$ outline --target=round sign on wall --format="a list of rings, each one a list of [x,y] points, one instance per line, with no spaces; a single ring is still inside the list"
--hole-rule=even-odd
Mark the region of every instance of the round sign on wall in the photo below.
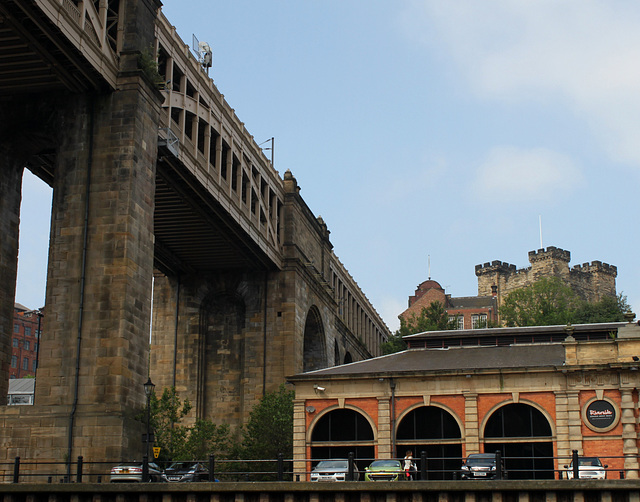
[[[617,408],[614,403],[608,400],[601,400],[595,399],[588,402],[583,411],[583,417],[586,424],[593,430],[601,432],[605,432],[612,429],[618,423],[618,413]]]

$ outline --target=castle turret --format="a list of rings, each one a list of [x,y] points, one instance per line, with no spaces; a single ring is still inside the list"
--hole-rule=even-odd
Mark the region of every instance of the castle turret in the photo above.
[[[557,277],[572,288],[578,295],[590,302],[600,301],[604,296],[616,296],[615,280],[617,276],[617,267],[598,261],[569,267],[571,255],[569,251],[549,245],[546,249],[539,249],[528,253],[530,267],[517,270],[515,265],[497,260],[474,267],[478,281],[478,296],[484,296],[497,293],[499,307],[507,295],[514,290],[530,285],[543,278]]]

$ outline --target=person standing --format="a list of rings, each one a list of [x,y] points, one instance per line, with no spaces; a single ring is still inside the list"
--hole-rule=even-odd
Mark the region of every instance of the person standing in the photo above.
[[[405,479],[409,481],[413,480],[413,471],[415,470],[415,466],[413,462],[412,450],[407,450],[404,459],[404,463]]]

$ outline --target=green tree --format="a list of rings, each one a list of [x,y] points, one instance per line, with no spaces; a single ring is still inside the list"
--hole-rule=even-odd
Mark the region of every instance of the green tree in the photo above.
[[[283,383],[277,391],[266,393],[260,401],[253,409],[250,414],[249,419],[243,431],[243,443],[242,454],[245,459],[275,459],[280,452],[286,458],[291,459],[293,455],[293,405],[294,391],[287,390]]]
[[[624,320],[623,316],[629,307],[625,296],[605,297],[598,302],[588,302],[578,297],[571,287],[565,284],[558,278],[542,278],[531,285],[514,291],[507,295],[499,311],[501,319],[507,326],[539,326],[550,325],[611,322]]]
[[[499,310],[500,317],[507,326],[536,326],[565,324],[572,321],[572,314],[580,301],[571,288],[562,282],[559,278],[543,278],[528,286],[516,290],[508,294]]]
[[[185,442],[189,431],[186,427],[179,425],[179,422],[188,414],[192,407],[188,399],[181,401],[176,392],[175,388],[164,388],[162,394],[159,399],[154,392],[150,399],[151,423],[155,438],[155,446],[161,447],[160,460],[178,460],[180,450]]]
[[[449,316],[442,303],[438,301],[434,301],[427,307],[423,307],[419,315],[412,314],[408,319],[400,316],[400,328],[385,342],[381,346],[382,354],[389,354],[401,351],[406,349],[406,343],[401,339],[406,336],[427,331],[434,331],[451,329],[455,329],[455,321],[449,321]]]
[[[630,310],[630,306],[627,301],[627,297],[622,294],[615,296],[604,296],[600,301],[592,303],[583,301],[574,312],[573,323],[578,324],[613,322],[617,322],[624,321],[624,314]]]
[[[151,423],[155,438],[155,446],[160,447],[160,453],[159,460],[206,460],[210,454],[214,454],[217,458],[232,458],[237,448],[227,424],[217,425],[209,420],[197,419],[193,426],[187,426],[180,423],[185,416],[191,411],[192,407],[188,399],[181,401],[174,388],[165,388],[159,399],[154,392],[150,397]],[[137,418],[146,422],[146,411]]]
[[[237,457],[237,443],[234,441],[228,424],[216,425],[211,420],[197,419],[194,425],[188,429],[187,438],[176,459],[185,460],[203,460],[207,459],[209,455],[213,455],[218,459],[229,459]]]

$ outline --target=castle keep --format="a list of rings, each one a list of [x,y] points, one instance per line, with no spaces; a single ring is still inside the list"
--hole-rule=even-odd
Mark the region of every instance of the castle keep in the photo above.
[[[590,302],[597,302],[605,296],[616,296],[615,280],[617,275],[617,267],[600,261],[595,261],[569,267],[570,257],[570,252],[550,245],[548,248],[528,252],[530,266],[523,269],[517,269],[515,265],[499,261],[495,261],[476,266],[475,271],[478,281],[478,296],[497,294],[498,306],[501,305],[506,295],[515,290],[529,285],[543,278],[557,277],[572,288],[580,297]]]

